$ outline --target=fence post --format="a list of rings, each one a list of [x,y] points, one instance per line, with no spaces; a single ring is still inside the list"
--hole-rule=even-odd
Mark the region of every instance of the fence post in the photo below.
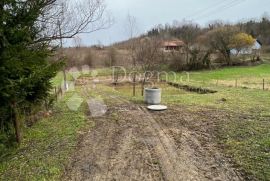
[[[61,95],[62,97],[63,93],[61,85],[59,89]]]
[[[263,79],[263,90],[265,90],[265,79]]]

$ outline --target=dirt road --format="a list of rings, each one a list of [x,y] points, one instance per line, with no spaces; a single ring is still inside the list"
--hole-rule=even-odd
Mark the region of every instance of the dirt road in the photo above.
[[[219,114],[212,110],[202,110],[192,111],[186,107],[176,106],[170,107],[168,111],[164,112],[148,112],[143,106],[137,105],[124,101],[118,100],[114,105],[108,106],[108,110],[105,115],[94,119],[95,123],[94,127],[83,135],[76,151],[73,156],[71,163],[67,168],[62,180],[88,180],[92,181],[109,180],[121,181],[132,180],[166,180],[170,181],[205,180],[243,180],[240,174],[233,168],[228,159],[223,156],[214,141],[214,136],[212,133],[215,128],[212,124],[227,116]]]

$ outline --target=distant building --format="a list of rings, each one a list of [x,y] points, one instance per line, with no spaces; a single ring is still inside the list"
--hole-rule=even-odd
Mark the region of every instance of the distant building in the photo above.
[[[174,51],[181,51],[185,44],[183,41],[179,40],[173,40],[171,41],[165,41],[162,43],[162,47],[163,51],[167,52]]]
[[[248,48],[244,48],[239,51],[235,49],[231,49],[230,51],[231,55],[237,56],[238,55],[248,55],[255,54],[259,54],[260,51],[262,47],[262,43],[258,40],[256,38],[256,40],[252,46]]]

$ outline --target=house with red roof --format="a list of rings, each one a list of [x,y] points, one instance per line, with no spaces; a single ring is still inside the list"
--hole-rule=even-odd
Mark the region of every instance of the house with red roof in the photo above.
[[[183,41],[179,40],[173,40],[169,41],[166,41],[162,42],[162,47],[163,51],[167,52],[174,51],[181,51],[183,48],[185,44]]]

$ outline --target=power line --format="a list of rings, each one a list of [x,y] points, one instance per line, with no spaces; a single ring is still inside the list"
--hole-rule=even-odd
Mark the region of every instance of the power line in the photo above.
[[[225,1],[232,1],[230,0],[223,0],[219,1],[213,4],[212,5],[205,8],[200,9],[191,14],[185,17],[187,18],[184,19],[189,19],[193,17],[201,14],[208,11],[210,9],[215,8],[215,7],[223,4],[227,2]]]
[[[228,4],[218,8],[213,11],[207,13],[201,16],[197,16],[196,19],[197,20],[201,19],[206,18],[213,15],[214,14],[216,14],[225,10],[229,9],[238,5],[246,1],[247,0],[236,0],[232,1],[232,2]]]
[[[212,14],[217,11],[217,8],[219,10],[227,7],[230,6],[236,2],[240,1],[238,0],[230,0],[229,2],[225,4],[221,4],[221,6],[218,6],[213,9],[210,9],[210,11],[205,12],[200,15],[193,16],[193,20],[207,15]]]

